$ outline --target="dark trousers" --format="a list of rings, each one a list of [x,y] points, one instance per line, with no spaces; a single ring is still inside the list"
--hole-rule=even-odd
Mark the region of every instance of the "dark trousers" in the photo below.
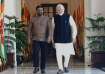
[[[33,66],[35,67],[39,67],[39,65],[41,69],[45,69],[46,63],[46,56],[47,48],[46,50],[47,42],[37,41],[34,40],[32,46],[33,53],[32,51],[33,55]]]

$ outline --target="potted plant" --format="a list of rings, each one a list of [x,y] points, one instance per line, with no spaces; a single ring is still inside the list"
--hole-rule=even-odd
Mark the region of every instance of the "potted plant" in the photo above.
[[[97,14],[96,18],[91,18],[89,17],[87,18],[91,24],[91,27],[88,27],[87,30],[94,32],[93,35],[89,36],[86,37],[89,39],[89,44],[88,45],[91,50],[90,49],[91,55],[92,68],[93,67],[103,67],[104,66],[105,68],[105,37],[104,32],[105,34],[104,30],[105,32],[105,17],[98,15]]]
[[[15,16],[9,16],[5,15],[5,19],[6,17],[9,21],[9,23],[5,23],[5,29],[4,29],[6,34],[5,35],[5,48],[9,53],[14,52],[14,41],[16,44],[16,50],[17,60],[17,64],[20,64],[22,60],[21,61],[21,57],[25,48],[27,48],[27,35],[25,29],[26,26],[21,22],[23,21],[19,21]],[[13,55],[12,56],[13,58]]]

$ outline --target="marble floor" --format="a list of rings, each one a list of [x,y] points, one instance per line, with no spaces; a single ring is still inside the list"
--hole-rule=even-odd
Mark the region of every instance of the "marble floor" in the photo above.
[[[105,67],[104,69],[103,67],[104,71],[102,69],[92,68],[89,66],[85,66],[83,62],[76,61],[70,60],[69,66],[70,72],[68,73],[64,73],[67,74],[105,74]],[[0,72],[0,74],[33,74],[33,71],[32,62],[27,62],[29,63],[23,63],[16,68],[10,68],[2,72]],[[47,66],[46,70],[46,74],[57,74],[57,70],[58,70],[56,61],[52,60],[51,60],[47,63],[46,67]],[[41,72],[37,73],[40,74],[40,73]]]
[[[99,69],[93,68],[88,68],[90,67],[86,68],[71,68],[69,73],[64,73],[67,74],[105,74],[105,72]],[[31,67],[18,67],[13,69],[11,68],[10,68],[0,73],[1,74],[33,74],[32,71],[33,73],[33,68]],[[46,72],[46,74],[56,74],[57,72],[57,67],[47,67]],[[37,73],[40,74],[40,73],[41,72]]]

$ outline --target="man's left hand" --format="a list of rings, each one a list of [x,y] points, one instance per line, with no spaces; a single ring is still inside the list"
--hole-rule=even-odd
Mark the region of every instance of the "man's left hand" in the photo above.
[[[53,41],[54,43],[53,38],[49,37],[48,38],[47,42],[49,43],[53,43]]]

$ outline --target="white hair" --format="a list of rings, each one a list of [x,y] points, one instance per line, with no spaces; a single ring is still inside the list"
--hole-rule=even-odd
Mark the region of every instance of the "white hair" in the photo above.
[[[56,7],[56,9],[63,8],[61,9],[65,9],[63,5],[64,4],[58,4]]]

